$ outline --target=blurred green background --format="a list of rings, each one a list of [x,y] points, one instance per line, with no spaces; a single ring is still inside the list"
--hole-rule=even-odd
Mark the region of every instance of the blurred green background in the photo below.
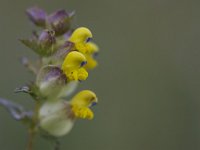
[[[8,0],[0,0],[0,93],[1,97],[7,98],[25,105],[30,109],[33,103],[29,96],[22,94],[14,94],[13,91],[16,87],[35,79],[18,61],[21,56],[35,57],[34,53],[20,43],[18,39],[24,37],[29,37],[34,26],[28,20],[24,12],[26,8],[36,5],[46,9],[49,12],[62,8],[70,10],[76,10],[76,16],[74,22],[75,27],[82,26],[86,26],[90,28],[94,35],[94,41],[98,43],[101,48],[101,52],[98,59],[100,64],[98,68],[91,72],[89,78],[86,82],[82,82],[78,90],[83,89],[91,89],[97,93],[99,100],[99,104],[95,109],[95,119],[92,121],[78,121],[70,134],[62,138],[62,150],[172,150],[200,150],[200,144],[200,58],[200,1],[190,0],[89,0],[58,0],[54,1],[40,0],[22,0],[18,1]],[[27,138],[27,132],[21,124],[14,121],[4,109],[0,107],[0,150],[25,150]],[[52,150],[52,145],[44,140],[38,138],[34,150]]]

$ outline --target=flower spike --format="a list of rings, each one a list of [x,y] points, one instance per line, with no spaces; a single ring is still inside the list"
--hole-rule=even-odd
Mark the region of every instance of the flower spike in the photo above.
[[[63,9],[61,9],[52,13],[48,14],[42,9],[38,7],[32,7],[26,10],[27,15],[34,25],[42,29],[34,29],[32,33],[32,37],[28,39],[19,39],[23,44],[35,52],[39,57],[33,60],[25,57],[21,58],[21,63],[31,71],[35,75],[35,80],[24,86],[16,88],[15,92],[19,93],[23,92],[29,94],[34,101],[34,109],[27,111],[21,106],[5,99],[0,98],[0,105],[7,109],[11,116],[15,119],[25,124],[28,130],[29,136],[27,146],[27,150],[33,150],[33,143],[34,139],[38,134],[51,140],[55,140],[56,145],[55,150],[59,150],[58,138],[69,133],[78,119],[85,119],[90,120],[94,118],[94,113],[91,108],[96,105],[98,101],[95,93],[89,90],[83,90],[76,94],[71,99],[67,99],[77,88],[80,83],[88,78],[88,70],[95,68],[97,66],[97,62],[94,56],[100,51],[97,45],[91,41],[93,36],[91,31],[85,27],[80,27],[76,29],[71,26],[73,17],[76,12],[68,12]]]

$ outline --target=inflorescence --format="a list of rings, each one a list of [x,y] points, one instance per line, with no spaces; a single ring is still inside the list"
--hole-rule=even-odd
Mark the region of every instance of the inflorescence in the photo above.
[[[28,127],[30,137],[27,148],[28,150],[32,150],[32,140],[35,135],[39,134],[55,138],[66,135],[72,128],[76,119],[86,119],[90,120],[94,118],[94,114],[91,107],[98,103],[96,93],[89,90],[83,90],[74,95],[71,100],[66,100],[68,96],[74,92],[80,82],[86,80],[88,77],[88,71],[94,69],[97,65],[96,57],[99,51],[98,46],[91,40],[93,36],[91,31],[86,27],[72,28],[72,21],[75,14],[74,12],[68,12],[64,10],[59,10],[49,15],[44,10],[37,7],[31,7],[26,12],[30,20],[35,26],[39,27],[39,31],[34,31],[32,37],[28,39],[19,39],[23,44],[35,52],[39,56],[37,60],[31,61],[25,57],[22,60],[22,64],[28,68],[35,76],[35,81],[27,85],[18,88],[14,91],[27,93],[35,100],[35,108],[31,111],[27,111],[22,107],[12,102],[0,98],[1,105],[5,106],[11,114],[13,118],[22,122]]]

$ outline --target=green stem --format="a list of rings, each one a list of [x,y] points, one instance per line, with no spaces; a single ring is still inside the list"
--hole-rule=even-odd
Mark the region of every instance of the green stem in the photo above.
[[[33,145],[35,136],[37,133],[37,124],[39,119],[38,118],[39,110],[40,106],[40,102],[38,101],[36,101],[35,105],[34,114],[32,119],[32,123],[29,128],[29,137],[27,146],[27,150],[33,150]]]
[[[29,137],[28,141],[27,150],[32,150],[33,148],[33,143],[35,134],[34,133],[31,129],[29,132]]]
[[[56,139],[55,144],[54,150],[60,150],[60,143],[58,139],[57,141]]]

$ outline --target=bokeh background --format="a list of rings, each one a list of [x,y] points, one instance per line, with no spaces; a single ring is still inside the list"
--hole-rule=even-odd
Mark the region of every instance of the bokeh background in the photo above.
[[[155,150],[200,150],[200,144],[200,42],[200,1],[196,0],[94,0],[58,0],[54,1],[40,0],[22,0],[18,1],[8,0],[0,0],[0,96],[24,104],[27,108],[31,108],[33,103],[29,96],[22,94],[14,94],[13,90],[17,87],[34,79],[32,75],[19,63],[19,58],[24,55],[34,59],[36,55],[18,41],[19,38],[30,36],[33,26],[28,20],[23,11],[27,8],[36,5],[46,9],[49,12],[62,8],[70,10],[76,10],[76,16],[74,22],[74,27],[82,26],[86,26],[90,28],[94,35],[94,41],[98,43],[101,48],[101,52],[98,59],[100,63],[99,67],[91,73],[89,79],[81,84],[78,90],[85,89],[91,89],[95,91],[99,98],[99,104],[95,109],[95,119],[92,121],[78,121],[70,134],[62,139],[62,150]],[[0,107],[0,150],[24,150],[27,139],[27,132],[21,124],[14,121],[4,109]],[[34,150],[51,150],[53,146],[49,143],[42,139],[38,139]]]

